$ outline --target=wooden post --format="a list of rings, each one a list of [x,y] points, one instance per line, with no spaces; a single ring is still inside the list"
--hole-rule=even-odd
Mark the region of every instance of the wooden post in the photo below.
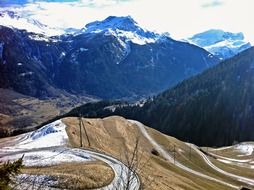
[[[174,146],[174,151],[173,149],[174,155],[174,166],[175,164],[175,155],[176,151],[175,148],[175,144]]]
[[[81,118],[81,122],[84,129],[85,133],[88,143],[88,147],[92,146],[91,145],[87,131],[82,119]]]
[[[82,128],[81,127],[82,117],[79,117],[79,123],[80,137],[80,147],[84,146],[83,145],[82,138]]]

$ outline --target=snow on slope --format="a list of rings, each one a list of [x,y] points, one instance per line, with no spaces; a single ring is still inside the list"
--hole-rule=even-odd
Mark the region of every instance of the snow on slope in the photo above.
[[[58,120],[45,126],[29,134],[24,141],[20,142],[16,147],[16,148],[21,149],[30,149],[47,147],[51,147],[65,145],[67,144],[68,137],[66,132],[65,129],[66,125],[60,121],[62,120]]]
[[[186,41],[193,44],[203,48],[215,55],[219,56],[222,59],[230,58],[231,57],[252,46],[251,45],[250,43],[245,41],[245,39],[243,33],[236,33],[226,32],[222,30],[216,30],[212,29],[201,33],[197,34],[192,37],[187,39]]]
[[[163,36],[153,32],[148,31],[140,27],[130,16],[124,17],[109,16],[109,17],[102,21],[98,21],[92,22],[86,25],[84,29],[82,29],[82,32],[89,33],[103,33],[106,35],[113,35],[117,37],[126,42],[130,41],[136,44],[143,45],[147,43],[153,43],[155,42]]]
[[[14,155],[5,158],[7,159],[2,161],[8,161],[6,160],[13,161],[21,158],[24,154],[23,163],[26,166],[46,166],[55,165],[61,163],[83,162],[91,161],[95,159],[93,159],[87,154],[81,153],[83,154],[77,154],[79,153],[71,150],[72,149],[60,148],[53,148],[55,149],[34,151],[23,153],[18,153]]]
[[[0,158],[0,162],[2,161],[4,162],[8,160],[16,160],[24,155],[24,165],[29,166],[39,166],[52,165],[64,162],[81,162],[94,160],[90,158],[90,156],[82,153],[80,153],[67,148],[66,147],[68,140],[67,134],[65,130],[66,126],[61,120],[58,120],[45,126],[33,132],[28,133],[20,138],[17,144],[12,146],[2,147],[0,152],[9,152],[10,154],[9,156],[5,156]]]
[[[249,156],[253,154],[254,154],[254,144],[242,143],[236,146],[236,150],[240,152],[240,153],[246,155],[244,156]]]
[[[48,26],[43,24],[36,20],[29,18],[23,17],[12,11],[0,11],[0,25],[6,26],[8,27],[20,29],[35,33],[42,34],[49,36],[53,36],[63,34],[64,32],[64,31],[59,29],[48,27]]]

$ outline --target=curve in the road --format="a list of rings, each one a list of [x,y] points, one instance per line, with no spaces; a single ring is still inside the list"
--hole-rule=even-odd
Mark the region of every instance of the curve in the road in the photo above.
[[[251,179],[244,177],[233,174],[225,171],[221,169],[214,165],[204,153],[199,150],[196,146],[192,146],[192,147],[203,159],[209,166],[218,172],[235,179],[237,180],[253,186],[254,186],[254,180],[252,179]],[[190,146],[190,144],[186,143],[186,144]]]
[[[26,141],[31,137],[32,132],[23,134],[16,137],[10,145],[9,142],[7,147],[1,147],[0,152],[0,161],[4,158],[10,159],[12,156],[25,154],[28,153],[34,153],[42,151],[50,151],[54,150],[54,153],[57,149],[59,153],[55,155],[59,155],[67,152],[77,156],[83,158],[88,156],[97,160],[104,162],[110,166],[114,172],[115,176],[112,182],[107,186],[100,188],[102,190],[139,190],[141,186],[140,180],[137,174],[133,171],[121,161],[109,155],[102,153],[90,150],[75,148],[70,148],[65,145],[56,146],[52,145],[44,147],[41,142],[39,148],[36,143],[31,146],[26,146],[30,141]],[[18,143],[24,145],[24,142],[26,142],[24,146],[17,147]],[[40,159],[35,161],[36,163],[40,164]],[[51,138],[47,140],[52,140]],[[61,121],[57,121],[61,123]]]
[[[104,190],[127,190],[125,189],[132,190],[139,190],[141,185],[140,182],[138,175],[134,172],[130,171],[129,169],[124,163],[113,157],[102,153],[96,152],[89,150],[78,149],[74,149],[74,151],[83,152],[86,154],[88,154],[92,157],[102,161],[108,164],[113,170],[115,174],[115,178],[113,179],[112,183],[107,186],[99,189]]]
[[[223,181],[212,177],[199,172],[185,166],[177,161],[174,162],[174,160],[172,156],[168,152],[164,150],[162,146],[157,143],[148,133],[145,128],[143,124],[137,121],[132,120],[128,120],[132,123],[136,124],[141,132],[153,146],[163,157],[171,163],[175,163],[176,166],[190,173],[195,174],[195,175],[209,180],[214,181],[223,185],[225,185],[235,189],[239,189],[239,187],[229,183]]]

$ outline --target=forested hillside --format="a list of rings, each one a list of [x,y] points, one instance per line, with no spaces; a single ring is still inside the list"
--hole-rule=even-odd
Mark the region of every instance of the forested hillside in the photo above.
[[[223,62],[217,66],[208,70],[197,76],[184,81],[173,88],[166,91],[155,97],[148,100],[145,104],[129,105],[124,104],[116,106],[112,106],[113,102],[106,105],[100,104],[104,109],[97,108],[93,110],[91,106],[88,113],[85,108],[92,105],[86,105],[72,111],[71,114],[81,113],[90,117],[94,117],[112,115],[121,115],[129,118],[138,120],[160,131],[178,138],[182,140],[189,141],[196,144],[204,146],[218,146],[231,144],[237,141],[243,141],[254,140],[253,126],[254,122],[254,48],[250,48],[242,53],[230,59]]]

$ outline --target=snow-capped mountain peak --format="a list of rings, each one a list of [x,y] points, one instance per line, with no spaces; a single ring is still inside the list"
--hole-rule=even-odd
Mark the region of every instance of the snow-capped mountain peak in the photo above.
[[[85,26],[86,27],[88,32],[92,32],[98,30],[104,31],[105,30],[109,28],[113,30],[120,29],[118,30],[130,31],[134,31],[139,30],[141,29],[133,19],[129,16],[123,17],[125,16],[119,17],[114,16],[110,16],[105,19],[106,20],[101,21],[97,21],[90,23]]]
[[[27,17],[22,15],[22,16],[17,13],[13,11],[0,11],[0,25],[6,26],[8,27],[20,29],[35,33],[42,34],[49,36],[59,35],[63,33],[63,31],[59,29],[53,28],[50,27],[44,24],[43,24],[37,20],[30,18]]]
[[[235,40],[233,41],[240,40],[244,40],[244,36],[242,32],[236,33],[226,32],[222,30],[218,29],[210,29],[210,30],[197,34],[190,38],[188,39],[200,46],[209,46],[219,42],[227,40],[230,41]]]
[[[87,24],[83,30],[82,31],[86,33],[103,33],[106,35],[114,35],[122,40],[126,42],[129,41],[133,42],[133,43],[142,45],[148,43],[153,43],[157,41],[161,36],[159,34],[152,32],[149,31],[140,27],[138,24],[132,17],[128,16],[123,16],[119,17],[115,16],[110,16],[105,19],[105,20],[101,21],[97,21]]]
[[[226,32],[222,30],[216,29],[212,29],[207,31],[197,34],[192,37],[187,39],[188,42],[196,45],[205,49],[213,54],[218,56],[222,59],[230,58],[231,57],[252,46],[251,45],[250,43],[245,41],[244,34],[240,32],[238,33]]]

